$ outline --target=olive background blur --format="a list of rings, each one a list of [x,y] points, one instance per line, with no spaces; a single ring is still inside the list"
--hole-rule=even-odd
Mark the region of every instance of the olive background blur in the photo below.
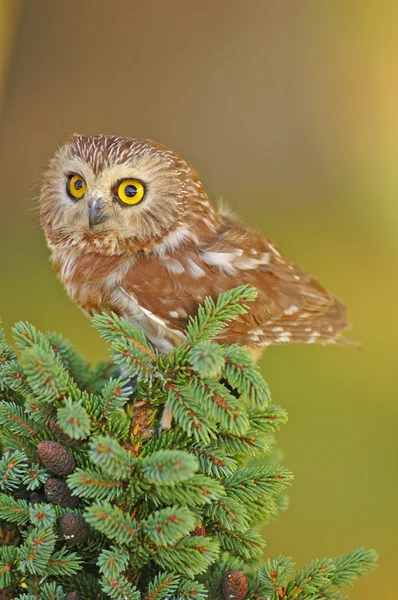
[[[295,472],[290,508],[264,530],[267,545],[264,556],[292,555],[300,565],[312,558],[335,555],[363,544],[380,551],[380,567],[355,585],[351,598],[364,600],[385,597],[396,587],[397,535],[397,377],[398,149],[398,2],[354,0],[183,1],[87,0],[28,0],[24,2],[2,0],[0,24],[1,127],[0,156],[0,314],[8,334],[14,321],[27,319],[41,329],[62,332],[92,361],[106,357],[106,347],[81,311],[69,300],[52,271],[38,217],[37,202],[42,172],[55,147],[73,132],[147,137],[166,143],[197,167],[211,199],[223,196],[244,219],[271,237],[288,257],[311,272],[346,302],[353,327],[350,337],[361,342],[363,351],[347,347],[286,346],[268,349],[260,363],[276,402],[287,408],[291,418],[277,439],[285,454],[283,463]]]

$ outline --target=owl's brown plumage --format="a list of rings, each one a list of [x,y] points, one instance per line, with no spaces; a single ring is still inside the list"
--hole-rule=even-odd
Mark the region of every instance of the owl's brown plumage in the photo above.
[[[188,317],[196,314],[198,306],[208,295],[215,299],[223,292],[242,284],[251,284],[259,290],[258,297],[249,311],[220,334],[220,341],[245,345],[255,352],[268,345],[296,342],[325,343],[337,341],[348,324],[343,304],[326,290],[310,275],[283,257],[271,241],[241,223],[232,215],[216,211],[209,201],[195,169],[165,146],[147,140],[97,136],[74,135],[55,155],[46,174],[41,197],[41,218],[56,269],[69,294],[88,315],[112,311],[133,321],[163,353],[182,342]]]

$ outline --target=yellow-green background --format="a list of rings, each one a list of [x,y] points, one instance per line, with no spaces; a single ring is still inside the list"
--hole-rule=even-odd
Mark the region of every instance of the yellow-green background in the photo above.
[[[300,565],[311,558],[337,554],[364,543],[380,551],[380,568],[354,586],[354,599],[394,598],[396,588],[397,538],[397,372],[398,78],[398,3],[394,0],[251,0],[195,1],[75,0],[1,0],[0,11],[1,140],[0,145],[0,314],[8,332],[14,321],[27,318],[40,328],[61,331],[90,359],[104,358],[107,350],[81,312],[69,301],[51,269],[37,214],[37,199],[42,171],[54,148],[73,132],[149,137],[168,144],[197,166],[211,199],[222,196],[249,222],[271,237],[289,257],[312,272],[345,301],[354,327],[351,337],[361,342],[364,348],[299,346],[270,349],[261,360],[262,371],[270,383],[275,401],[288,409],[291,420],[278,437],[286,465],[295,472],[290,509],[265,529],[266,555],[291,554]]]

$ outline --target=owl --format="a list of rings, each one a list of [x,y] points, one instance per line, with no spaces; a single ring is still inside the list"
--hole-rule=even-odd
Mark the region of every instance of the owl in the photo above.
[[[75,134],[57,150],[45,175],[40,200],[41,218],[54,266],[69,295],[88,316],[111,311],[133,322],[161,352],[167,352],[184,342],[184,333],[189,317],[196,314],[199,305],[209,295],[215,300],[221,293],[242,284],[250,284],[258,289],[258,296],[248,313],[240,317],[218,335],[220,342],[240,344],[249,348],[256,358],[267,345],[298,342],[322,344],[339,341],[348,324],[344,305],[309,274],[285,258],[271,240],[244,224],[228,211],[215,209],[209,200],[195,168],[167,147],[153,141],[100,135],[88,136]]]

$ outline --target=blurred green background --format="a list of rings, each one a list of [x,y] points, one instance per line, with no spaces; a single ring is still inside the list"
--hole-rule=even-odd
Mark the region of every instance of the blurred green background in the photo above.
[[[349,0],[187,1],[73,0],[58,3],[52,0],[0,1],[1,140],[0,145],[0,314],[8,333],[15,320],[28,319],[41,329],[57,330],[66,336],[92,361],[106,356],[106,348],[81,312],[67,297],[51,269],[37,214],[37,200],[42,172],[55,147],[72,132],[99,133],[151,138],[164,142],[197,166],[211,199],[223,196],[238,213],[273,239],[288,257],[309,270],[346,302],[354,328],[351,337],[362,342],[364,348],[296,346],[272,348],[262,357],[261,368],[271,386],[275,402],[289,409],[290,421],[277,439],[285,454],[284,463],[295,472],[290,509],[265,529],[266,555],[289,554],[302,564],[312,558],[338,554],[364,543],[380,551],[380,568],[355,586],[351,598],[364,600],[394,596],[397,554],[397,389],[398,143],[398,2],[392,1]]]

